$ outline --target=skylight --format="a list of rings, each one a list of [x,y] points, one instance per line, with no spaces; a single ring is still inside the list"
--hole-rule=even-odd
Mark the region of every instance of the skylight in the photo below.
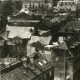
[[[44,64],[45,63],[46,65],[47,61],[46,60],[42,60]]]
[[[40,66],[44,65],[40,62],[38,62]]]

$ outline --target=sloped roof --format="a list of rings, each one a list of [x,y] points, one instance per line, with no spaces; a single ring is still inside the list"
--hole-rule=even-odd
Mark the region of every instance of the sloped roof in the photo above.
[[[51,43],[50,42],[52,37],[50,30],[45,31],[43,30],[39,30],[40,38],[40,40],[39,40],[43,45],[47,45]]]
[[[62,42],[64,43],[61,43],[57,46],[53,47],[53,50],[55,53],[56,54],[60,57],[64,57],[65,54],[65,57],[73,57],[73,53],[71,53],[71,50],[70,52],[69,47],[67,43],[66,42]]]
[[[35,73],[37,74],[35,75],[40,75],[42,73],[39,69],[39,68],[34,65],[30,63],[29,62],[28,67]]]
[[[32,34],[30,31],[31,30],[35,29],[33,28],[35,27],[23,27],[11,26],[7,26],[7,29],[5,30],[9,31],[8,39],[9,38],[13,38],[17,36],[23,39],[24,38],[30,38]]]
[[[27,19],[31,20],[32,18],[33,13],[28,10],[24,10],[23,7],[18,13],[13,15],[13,18],[18,19],[18,18],[21,19]]]
[[[0,37],[4,39],[5,40],[7,40],[7,34],[9,33],[6,32],[4,32],[0,34]]]
[[[0,61],[0,65],[1,63],[0,69],[6,67],[6,65],[10,65],[8,64],[18,61],[18,59],[16,58],[1,58]],[[1,65],[4,64],[4,67]]]
[[[2,74],[1,72],[1,78],[0,76],[1,80],[3,79],[4,80],[33,80],[33,79],[38,77],[38,75],[39,77],[42,72],[43,74],[43,71],[46,71],[50,69],[50,68],[54,68],[53,67],[52,63],[49,62],[41,56],[39,55],[40,56],[36,59],[34,59],[34,63],[30,63],[30,60],[29,63],[28,62],[27,67],[23,66],[23,62],[21,61],[16,61],[16,62],[9,65],[2,69],[1,70]]]
[[[35,75],[28,69],[27,69],[23,66],[19,66],[19,67],[11,71],[6,73],[2,73],[1,76],[2,79],[0,80],[4,79],[2,80],[30,80],[35,78]]]
[[[53,67],[52,63],[49,62],[44,58],[40,55],[38,53],[38,58],[36,59],[34,59],[34,64],[42,71],[46,71],[51,68]]]
[[[60,43],[58,46],[53,47],[56,49],[67,50],[68,48],[65,42]]]

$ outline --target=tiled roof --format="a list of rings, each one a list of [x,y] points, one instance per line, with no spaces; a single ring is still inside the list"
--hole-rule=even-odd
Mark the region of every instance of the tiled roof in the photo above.
[[[41,76],[39,75],[43,73],[44,70],[44,72],[50,69],[51,68],[53,68],[53,65],[45,59],[44,59],[40,54],[36,60],[34,57],[34,61],[32,64],[30,60],[26,65],[28,66],[26,67],[23,65],[25,64],[24,61],[20,60],[22,61],[17,61],[9,65],[2,69],[1,70],[1,78],[0,76],[1,80],[32,80],[38,76]],[[33,56],[35,56],[34,54]]]
[[[34,64],[42,71],[46,71],[51,68],[53,67],[52,63],[48,62],[45,58],[43,58],[40,54],[37,60],[36,58],[34,61]]]
[[[35,29],[32,27],[21,27],[11,26],[7,26],[7,29],[5,30],[9,31],[9,33],[8,38],[12,38],[19,37],[23,39],[24,38],[30,38],[32,34],[30,31],[31,30]]]
[[[24,67],[25,66],[21,66],[11,71],[6,73],[2,73],[1,76],[2,79],[0,80],[30,80],[36,77],[35,76],[30,70],[29,70]]]
[[[35,64],[29,63],[28,66],[35,74],[36,72],[36,75],[40,75],[42,73],[39,69],[39,68],[34,65]]]
[[[0,64],[1,64],[0,68],[3,68],[10,64],[19,60],[17,58],[2,58],[0,59]],[[4,67],[3,67],[4,64]],[[2,67],[1,67],[2,66]]]

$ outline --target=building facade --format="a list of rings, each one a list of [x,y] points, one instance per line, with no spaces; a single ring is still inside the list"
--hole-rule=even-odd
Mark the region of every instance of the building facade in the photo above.
[[[60,9],[64,9],[65,11],[68,10],[75,11],[76,9],[76,5],[77,1],[75,0],[61,0],[57,3],[57,7],[60,7]]]
[[[46,5],[48,5],[48,7],[52,7],[53,5],[53,0],[23,0],[23,6],[22,6],[25,10],[28,9],[33,12],[38,12],[36,11],[40,12],[41,11],[41,7],[42,8]]]

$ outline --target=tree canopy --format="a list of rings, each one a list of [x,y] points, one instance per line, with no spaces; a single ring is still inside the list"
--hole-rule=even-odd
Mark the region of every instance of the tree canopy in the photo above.
[[[13,8],[13,4],[12,0],[7,0],[9,1],[4,2],[2,6],[2,15],[7,16],[11,14],[12,14],[13,10],[14,12]]]

